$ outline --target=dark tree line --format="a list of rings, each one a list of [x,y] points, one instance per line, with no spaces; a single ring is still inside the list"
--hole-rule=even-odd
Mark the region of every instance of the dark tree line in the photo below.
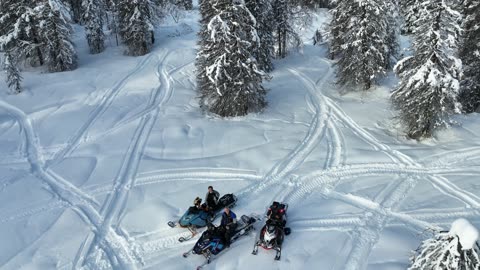
[[[480,106],[480,1],[476,0],[467,0],[464,5],[464,16],[465,18],[462,25],[463,31],[463,37],[459,54],[463,64],[463,78],[461,85],[460,101],[463,106],[463,110],[468,113],[478,111]]]

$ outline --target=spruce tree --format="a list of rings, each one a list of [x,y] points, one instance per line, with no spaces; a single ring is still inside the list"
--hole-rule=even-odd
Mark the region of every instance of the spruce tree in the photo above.
[[[462,104],[462,108],[465,112],[469,113],[477,111],[480,106],[480,0],[466,0],[464,10],[465,19],[462,26],[463,30],[463,41],[460,48],[460,57],[464,66],[463,73],[464,76],[461,85],[461,91],[460,100]]]
[[[74,70],[77,66],[77,55],[71,38],[72,30],[68,20],[68,13],[66,13],[63,4],[57,0],[50,0],[46,3],[38,7],[37,6],[39,24],[41,31],[41,47],[44,52],[47,65],[50,72],[60,72]]]
[[[7,76],[6,77],[7,86],[10,88],[11,93],[16,94],[20,93],[22,91],[21,80],[22,82],[22,77],[19,70],[17,66],[18,61],[13,57],[9,51],[5,55],[4,68]]]
[[[200,23],[200,29],[198,34],[199,40],[198,38],[198,43],[201,47],[203,45],[203,41],[205,41],[209,39],[208,32],[208,25],[211,19],[216,15],[216,11],[213,9],[212,5],[212,1],[201,1],[199,4],[200,16],[201,14]]]
[[[192,0],[176,0],[175,6],[176,4],[177,6],[186,10],[192,10],[193,8],[193,4]]]
[[[273,12],[275,20],[274,22],[275,32],[274,31],[276,41],[277,55],[278,58],[285,58],[287,54],[288,50],[288,45],[292,43],[297,44],[293,46],[298,46],[300,42],[300,38],[294,29],[292,23],[292,14],[294,7],[289,4],[289,0],[273,0],[272,5]]]
[[[201,47],[198,55],[202,65],[197,65],[200,78],[204,78],[199,85],[200,98],[200,106],[205,110],[223,117],[241,116],[253,112],[257,112],[266,106],[265,98],[266,92],[261,83],[265,74],[260,70],[252,52],[256,52],[259,41],[256,31],[255,21],[252,15],[242,0],[213,0],[211,9],[219,12],[209,21],[206,35],[208,39],[200,41]]]
[[[252,14],[256,20],[256,28],[260,43],[257,50],[253,53],[257,61],[259,68],[267,72],[273,71],[272,57],[274,56],[274,50],[275,40],[273,34],[275,27],[275,18],[273,9],[270,0],[246,0],[246,6]]]
[[[331,11],[332,15],[332,19],[329,26],[329,30],[331,38],[330,39],[329,48],[330,58],[333,60],[337,56],[341,54],[342,50],[341,46],[345,43],[344,38],[345,37],[344,32],[348,30],[347,28],[350,22],[349,23],[350,18],[350,14],[342,11],[343,9],[347,9],[349,3],[344,0],[338,0],[334,2],[335,8]]]
[[[424,2],[422,8],[421,21],[413,43],[414,55],[402,59],[394,68],[401,80],[391,96],[392,103],[399,112],[399,120],[405,125],[407,136],[414,139],[418,139],[432,136],[435,130],[449,125],[451,115],[460,111],[460,104],[456,101],[459,89],[459,78],[461,71],[461,61],[456,57],[459,26],[456,19],[461,15],[452,9],[445,1]]]
[[[84,7],[82,2],[84,2],[81,0],[61,0],[65,6],[69,9],[73,23],[83,23],[82,16],[84,13]]]
[[[102,10],[100,9],[104,7],[101,1],[97,0],[83,0],[82,5],[84,12],[82,16],[82,20],[85,26],[86,36],[90,50],[90,53],[95,54],[103,52],[105,48],[105,36],[103,31],[103,27]]]
[[[385,43],[387,44],[387,48],[388,50],[386,54],[388,58],[386,64],[387,64],[386,69],[391,69],[396,62],[397,57],[399,52],[399,47],[398,38],[400,34],[399,17],[399,9],[397,3],[390,1],[385,2],[387,12],[386,33]],[[390,60],[391,57],[395,58],[394,62]]]
[[[153,24],[155,20],[156,16],[154,3],[149,0],[120,0],[117,5],[117,12],[118,28],[120,36],[124,43],[126,44],[127,48],[126,54],[136,56],[144,55],[150,52],[154,39],[154,29]]]
[[[386,74],[386,69],[389,63],[391,50],[389,48],[397,41],[391,39],[392,37],[389,28],[389,12],[388,8],[383,1],[377,0],[368,0],[364,1],[354,0],[339,0],[333,12],[334,19],[332,21],[331,27],[333,36],[331,42],[331,54],[339,56],[337,75],[339,84],[350,86],[360,86],[367,90],[380,78]]]
[[[200,49],[204,48],[206,45],[211,43],[211,37],[209,31],[208,26],[212,18],[216,15],[216,11],[212,8],[212,1],[201,1],[199,4],[200,16],[201,14],[200,23],[200,28],[198,34],[198,39],[197,43]],[[197,89],[201,92],[200,90],[203,89],[208,88],[210,83],[209,79],[206,75],[205,68],[207,65],[207,55],[201,53],[197,53],[195,64],[197,72],[196,73]]]
[[[12,1],[9,0],[5,2],[0,3],[8,9],[0,11],[2,14],[0,20],[4,23],[0,24],[2,28],[0,38],[0,49],[6,50],[10,50],[12,54],[18,56],[18,59],[27,60],[31,66],[40,66],[44,64],[44,58],[42,50],[41,36],[41,32],[38,15],[39,9],[34,6],[32,2],[26,0]]]
[[[28,6],[25,0],[0,0],[0,36],[6,35],[13,29],[15,24],[20,16],[25,12],[25,10]]]
[[[476,241],[478,237],[478,232],[466,219],[457,219],[452,225],[450,231],[435,232],[433,237],[422,242],[421,246],[417,249],[414,255],[411,259],[411,265],[407,270],[476,270],[480,269],[480,252],[479,247]]]
[[[402,33],[407,34],[413,34],[418,25],[420,17],[420,10],[422,1],[420,0],[403,0],[400,5],[403,18]]]

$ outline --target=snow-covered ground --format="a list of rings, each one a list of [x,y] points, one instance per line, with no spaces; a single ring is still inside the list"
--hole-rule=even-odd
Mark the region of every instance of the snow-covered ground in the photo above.
[[[256,256],[249,255],[254,243],[253,234],[233,244],[229,251],[210,264],[209,269],[276,269],[395,270],[406,269],[411,252],[429,235],[427,228],[448,229],[454,220],[461,217],[480,228],[480,139],[480,119],[479,115],[459,116],[460,125],[439,134],[437,138],[419,143],[405,140],[393,122],[388,96],[395,79],[391,76],[373,91],[342,95],[334,82],[334,66],[327,56],[325,47],[313,47],[308,39],[315,29],[306,30],[303,54],[293,53],[283,60],[276,61],[272,80],[267,82],[269,107],[262,113],[229,120],[203,116],[197,105],[194,66],[198,14],[194,10],[177,24],[163,25],[157,33],[157,43],[152,53],[138,58],[123,56],[121,47],[115,47],[112,39],[106,52],[93,56],[89,54],[80,28],[76,29],[76,41],[80,55],[79,68],[72,72],[47,74],[35,69],[24,73],[26,92],[17,96],[7,95],[2,77],[0,85],[0,269],[109,269],[108,261],[114,262],[117,269],[192,269],[203,261],[198,255],[185,259],[180,255],[194,244],[196,239],[179,244],[178,237],[188,234],[183,230],[168,228],[167,221],[178,219],[197,196],[203,197],[209,184],[222,193],[233,192],[240,198],[234,211],[238,214],[262,213],[273,199],[289,202],[289,224],[293,233],[286,238],[281,261],[274,262],[272,253],[262,251]],[[317,18],[315,26],[326,20],[324,9]]]

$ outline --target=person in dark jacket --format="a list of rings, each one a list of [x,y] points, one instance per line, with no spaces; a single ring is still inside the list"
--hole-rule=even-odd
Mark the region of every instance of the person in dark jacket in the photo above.
[[[225,207],[222,216],[221,223],[220,225],[224,232],[225,242],[225,247],[227,248],[230,246],[232,233],[233,234],[234,233],[237,226],[237,221],[236,214],[227,207]]]
[[[268,208],[267,212],[267,216],[268,220],[274,221],[283,226],[285,226],[286,222],[285,214],[284,205],[277,202],[273,202],[273,204]]]
[[[205,239],[212,239],[216,237],[222,237],[220,232],[219,228],[218,228],[214,225],[212,223],[208,223],[207,225],[207,229],[204,233],[202,237]]]
[[[220,195],[216,190],[214,190],[212,186],[208,186],[208,191],[205,197],[205,202],[210,210],[210,211],[214,211],[216,209]]]
[[[196,214],[201,213],[199,212],[203,210],[202,207],[202,203],[201,205],[202,199],[198,197],[196,197],[193,203],[194,205],[189,208],[188,211],[191,214]]]

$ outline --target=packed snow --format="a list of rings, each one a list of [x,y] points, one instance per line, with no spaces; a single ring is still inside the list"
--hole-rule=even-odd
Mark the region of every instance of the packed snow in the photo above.
[[[479,232],[478,231],[468,220],[462,218],[454,221],[449,232],[451,235],[458,236],[463,250],[473,249],[479,236]]]
[[[157,43],[150,54],[140,57],[124,56],[124,47],[116,47],[114,39],[107,40],[107,50],[99,55],[90,55],[81,27],[75,27],[75,41],[79,54],[78,70],[60,73],[47,73],[34,68],[23,73],[26,92],[9,96],[2,76],[0,83],[0,269],[110,269],[113,261],[115,269],[192,269],[203,262],[200,256],[181,257],[182,253],[193,246],[197,238],[181,243],[176,240],[189,234],[185,230],[167,227],[167,222],[177,220],[198,196],[203,197],[210,184],[222,194],[233,193],[240,199],[233,211],[238,215],[254,213],[261,215],[273,200],[289,202],[288,225],[293,230],[283,243],[282,260],[273,262],[273,253],[261,250],[257,256],[250,255],[256,235],[252,234],[234,243],[228,250],[209,265],[207,269],[274,269],[399,270],[408,268],[410,251],[418,247],[431,229],[446,230],[457,218],[467,219],[473,227],[480,228],[479,140],[480,118],[478,114],[456,116],[458,125],[437,134],[437,138],[419,142],[405,139],[393,120],[393,112],[388,100],[390,91],[397,81],[391,74],[371,91],[344,94],[335,83],[335,65],[328,57],[326,46],[312,46],[313,33],[327,21],[327,11],[320,10],[310,28],[304,31],[304,47],[301,53],[293,52],[285,59],[276,61],[271,81],[266,82],[268,105],[264,112],[225,120],[201,113],[195,88],[195,62],[198,10],[189,12],[178,23],[168,22],[156,30]]]

